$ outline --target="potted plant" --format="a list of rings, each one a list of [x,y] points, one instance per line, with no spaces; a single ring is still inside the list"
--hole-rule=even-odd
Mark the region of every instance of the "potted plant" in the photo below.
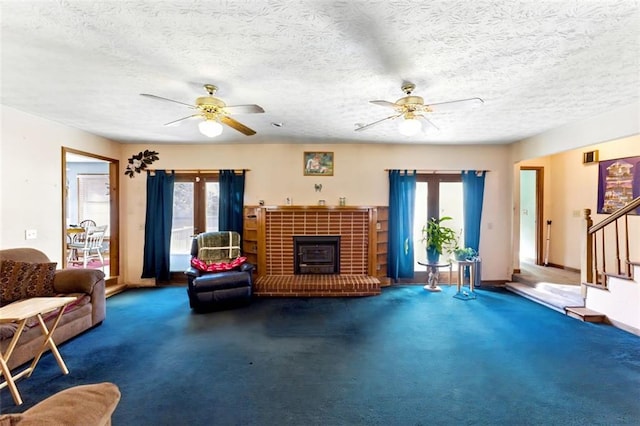
[[[429,263],[438,263],[440,255],[446,250],[450,253],[457,244],[457,236],[454,230],[446,226],[441,223],[452,219],[451,217],[445,216],[438,219],[431,217],[422,229],[422,237],[421,241],[426,244],[427,259]]]
[[[456,260],[463,261],[473,260],[477,255],[477,251],[472,248],[468,247],[456,247],[453,251]]]

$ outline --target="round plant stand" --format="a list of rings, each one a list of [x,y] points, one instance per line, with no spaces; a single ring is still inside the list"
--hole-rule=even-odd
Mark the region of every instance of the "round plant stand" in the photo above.
[[[425,290],[433,292],[438,292],[442,289],[438,286],[439,280],[439,272],[440,268],[449,268],[448,284],[451,284],[452,276],[452,262],[440,263],[434,263],[422,262],[418,261],[417,263],[422,266],[426,267],[428,274],[426,285],[424,287]]]

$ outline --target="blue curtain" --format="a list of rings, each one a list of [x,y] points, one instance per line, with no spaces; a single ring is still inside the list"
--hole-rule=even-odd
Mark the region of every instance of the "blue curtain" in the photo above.
[[[478,251],[480,238],[482,209],[483,205],[484,186],[486,171],[479,172],[474,170],[470,170],[462,172],[464,217],[464,243],[465,247],[469,247]]]
[[[170,248],[173,208],[173,195],[175,176],[173,172],[169,175],[163,170],[157,170],[154,175],[147,171],[147,189],[144,252],[142,278],[156,278],[156,281],[168,281],[170,277]]]
[[[416,174],[395,170],[389,170],[389,177],[390,190],[389,195],[389,217],[388,256],[388,276],[394,279],[403,278],[414,278],[414,249],[413,234],[414,212],[416,185]]]
[[[243,227],[243,214],[244,198],[245,176],[244,169],[241,174],[237,174],[232,170],[223,170],[220,172],[219,183],[220,192],[219,197],[219,230],[224,231],[235,231],[242,235]]]

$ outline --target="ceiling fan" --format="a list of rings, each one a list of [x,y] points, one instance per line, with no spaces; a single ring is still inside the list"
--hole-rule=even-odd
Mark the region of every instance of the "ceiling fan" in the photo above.
[[[400,122],[399,129],[400,133],[407,136],[414,135],[422,130],[421,120],[434,128],[439,129],[432,121],[427,118],[425,114],[436,112],[442,112],[461,107],[480,105],[484,103],[482,99],[478,97],[430,104],[424,104],[423,98],[412,94],[415,88],[413,83],[406,82],[400,87],[406,96],[401,98],[394,102],[382,100],[375,100],[370,102],[377,105],[394,109],[396,112],[395,114],[371,123],[357,126],[356,131],[361,131],[381,123],[387,120],[392,120],[401,117],[404,119]]]
[[[222,123],[248,136],[256,134],[254,130],[250,128],[230,117],[231,114],[255,113],[264,113],[264,108],[254,104],[228,106],[220,99],[213,96],[218,89],[215,85],[205,83],[204,88],[208,94],[207,96],[198,97],[193,105],[170,99],[150,94],[140,94],[143,96],[155,99],[173,102],[183,105],[195,110],[194,114],[163,124],[166,126],[170,126],[178,124],[184,120],[197,117],[202,119],[198,126],[201,133],[209,137],[214,137],[220,135],[223,129]]]

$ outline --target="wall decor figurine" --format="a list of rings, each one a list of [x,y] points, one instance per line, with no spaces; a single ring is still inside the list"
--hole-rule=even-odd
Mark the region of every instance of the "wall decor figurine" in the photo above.
[[[128,177],[133,178],[135,173],[140,173],[147,168],[147,166],[153,163],[154,161],[159,160],[158,153],[159,152],[146,150],[135,155],[128,159],[128,163],[126,168],[124,174],[130,176]]]

